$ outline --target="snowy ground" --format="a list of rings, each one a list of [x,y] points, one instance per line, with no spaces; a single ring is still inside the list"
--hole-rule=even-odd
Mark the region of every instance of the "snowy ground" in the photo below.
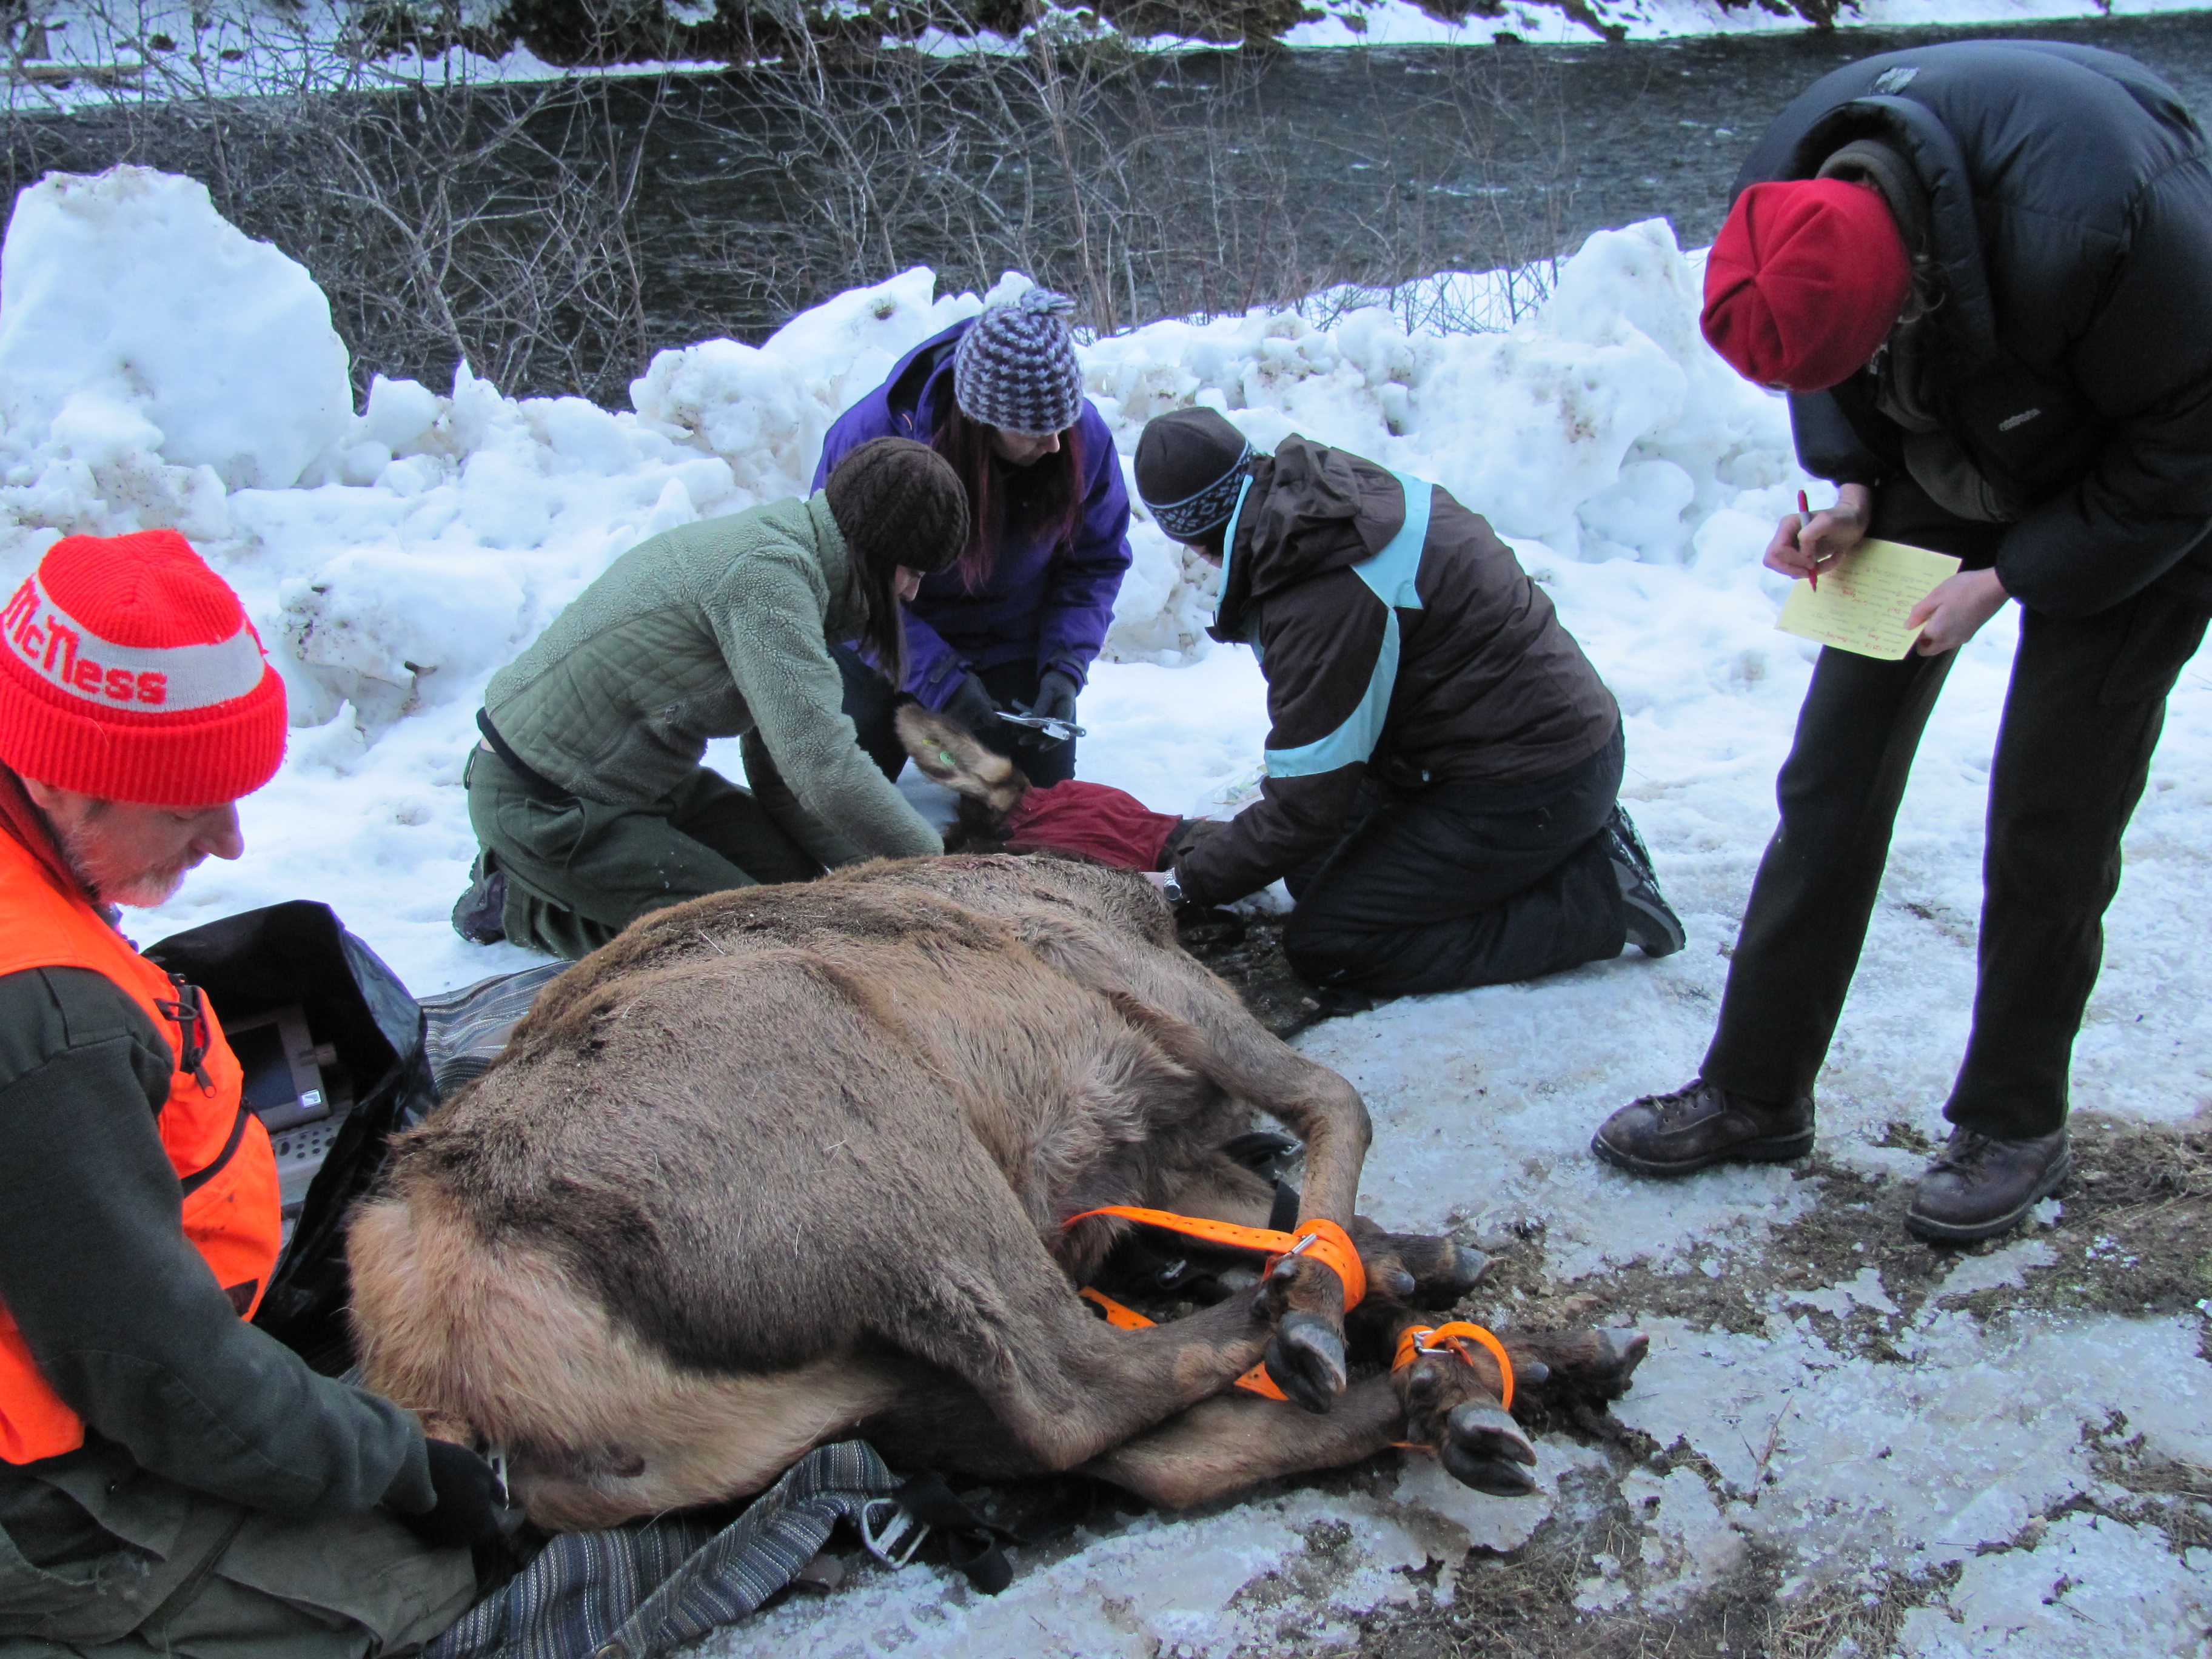
[[[1292,46],[1490,43],[1504,33],[1534,44],[1582,44],[1592,40],[1596,26],[1618,29],[1625,40],[1651,40],[1700,35],[1797,32],[1808,27],[1802,15],[1757,3],[1725,7],[1717,0],[1590,0],[1587,22],[1540,0],[1508,0],[1498,17],[1469,16],[1459,23],[1445,22],[1410,0],[1308,0],[1328,15],[1320,21],[1296,25],[1281,37]],[[1858,0],[1835,20],[1840,27],[2027,24],[2069,18],[2141,15],[2166,10],[2201,9],[2197,4],[2168,4],[2160,0]]]
[[[1690,1076],[1702,1051],[1811,650],[1772,629],[1780,590],[1756,555],[1800,485],[1780,405],[1729,374],[1695,335],[1696,267],[1659,222],[1592,237],[1542,313],[1507,336],[1410,337],[1371,309],[1321,330],[1291,314],[1151,326],[1086,350],[1087,385],[1125,446],[1151,414],[1197,399],[1220,406],[1262,446],[1295,429],[1442,482],[1508,533],[1620,697],[1628,721],[1628,796],[1692,941],[1663,963],[1629,956],[1537,984],[1400,1002],[1315,1029],[1302,1046],[1358,1085],[1378,1125],[1363,1207],[1393,1227],[1462,1231],[1502,1262],[1478,1301],[1496,1321],[1638,1322],[1655,1340],[1613,1443],[1546,1434],[1538,1498],[1490,1500],[1394,1457],[1188,1518],[1144,1517],[1024,1556],[1013,1589],[988,1601],[928,1569],[866,1572],[838,1595],[772,1609],[712,1650],[745,1655],[1449,1652],[1509,1605],[1558,1651],[1674,1630],[1699,1652],[1761,1618],[1807,1653],[2212,1655],[2212,1368],[2206,1364],[2212,972],[2199,921],[2212,830],[2212,670],[2193,664],[2174,696],[2075,1067],[2085,1176],[2028,1237],[1957,1256],[1908,1244],[1897,1222],[1961,1045],[1972,978],[1982,799],[2014,632],[2002,617],[1966,649],[1925,738],[1862,972],[1821,1087],[1823,1140],[1810,1170],[1721,1171],[1660,1187],[1599,1170],[1583,1146],[1614,1104]],[[472,849],[458,781],[482,684],[616,555],[649,532],[799,488],[830,420],[909,344],[980,304],[914,270],[799,317],[763,349],[711,341],[658,359],[623,411],[502,396],[465,373],[449,393],[383,381],[356,415],[325,310],[299,267],[224,226],[190,183],[124,172],[26,192],[0,258],[0,580],[10,587],[59,533],[179,525],[239,588],[293,691],[294,741],[279,777],[244,805],[246,860],[201,871],[168,908],[133,922],[142,939],[289,896],[325,899],[422,994],[522,965],[522,951],[462,945],[445,921]],[[1247,653],[1203,644],[1207,601],[1175,549],[1141,523],[1110,649],[1083,702],[1082,771],[1173,811],[1216,808],[1249,787],[1265,728],[1261,679]]]
[[[544,80],[577,72],[547,63],[519,41],[495,58],[457,45],[434,53],[363,58],[356,36],[362,9],[350,0],[234,0],[216,7],[190,0],[60,0],[40,9],[43,31],[14,42],[20,55],[0,92],[14,108],[29,111],[155,98],[249,95],[418,82],[434,86]],[[1287,28],[1279,38],[1293,48],[1490,44],[1502,39],[1545,45],[1587,45],[1607,38],[1632,40],[1802,32],[1811,26],[1779,0],[1503,0],[1495,15],[1469,15],[1455,22],[1431,14],[1414,0],[1307,0],[1316,17]],[[2201,0],[1844,0],[1838,27],[1998,26],[2203,9]],[[1060,39],[1097,38],[1120,33],[1080,0],[1060,0],[1046,26]],[[1022,43],[988,32],[953,35],[932,28],[914,42],[924,51],[945,53],[1018,52]],[[604,72],[619,75],[720,71],[726,65],[710,56],[621,64]],[[468,0],[452,13],[464,28],[488,31],[504,9],[494,0]],[[714,5],[663,0],[671,20],[693,27],[714,18]],[[1144,50],[1211,49],[1219,43],[1166,35],[1132,39]]]

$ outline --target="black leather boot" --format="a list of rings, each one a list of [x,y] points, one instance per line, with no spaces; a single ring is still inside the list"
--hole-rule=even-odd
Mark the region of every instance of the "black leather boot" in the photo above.
[[[1663,957],[1681,950],[1687,940],[1685,927],[1662,896],[1650,858],[1628,814],[1617,803],[1604,830],[1608,856],[1623,899],[1628,942],[1637,945],[1646,957]]]
[[[471,884],[454,905],[451,920],[457,934],[471,943],[485,945],[504,941],[503,913],[507,890],[507,877],[493,866],[489,854],[480,852],[471,869]]]
[[[1922,1177],[1905,1220],[1909,1232],[1936,1243],[1967,1243],[1991,1237],[2020,1224],[2034,1204],[2056,1192],[2071,1175],[2070,1147],[2065,1130],[2028,1139],[2001,1139],[1960,1127]]]
[[[1642,1097],[1613,1114],[1594,1135],[1591,1150],[1602,1160],[1641,1176],[1682,1176],[1721,1162],[1786,1162],[1807,1154],[1814,1144],[1814,1103],[1809,1094],[1787,1108],[1768,1105],[1699,1079],[1672,1093]]]

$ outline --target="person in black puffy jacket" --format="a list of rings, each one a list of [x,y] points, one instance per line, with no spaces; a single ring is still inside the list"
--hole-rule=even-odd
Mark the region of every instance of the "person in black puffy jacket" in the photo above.
[[[1814,1085],[1857,962],[1914,748],[1955,651],[2008,600],[2021,604],[2020,641],[1990,778],[1979,977],[1971,1038],[1945,1113],[1954,1133],[1917,1187],[1905,1224],[1929,1240],[1970,1241],[2011,1228],[2070,1173],[2065,1124],[2070,1048],[2100,963],[2101,917],[2118,884],[2120,838],[2144,787],[2168,691],[2212,617],[2212,191],[2204,134],[2169,86],[2123,55],[2057,43],[1990,40],[1919,47],[1867,58],[1822,78],[1785,109],[1753,150],[1706,270],[1705,337],[1746,377],[1788,392],[1800,461],[1838,486],[1833,507],[1781,520],[1765,562],[1799,578],[1824,569],[1870,534],[1959,556],[1962,568],[1919,603],[1917,648],[1897,663],[1824,649],[1778,788],[1782,820],[1758,872],[1712,1044],[1693,1083],[1615,1112],[1593,1140],[1597,1155],[1641,1175],[1678,1175],[1721,1161],[1783,1161],[1811,1148]]]

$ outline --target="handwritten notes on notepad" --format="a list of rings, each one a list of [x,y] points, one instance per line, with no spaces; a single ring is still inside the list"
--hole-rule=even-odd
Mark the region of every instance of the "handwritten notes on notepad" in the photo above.
[[[1779,629],[1868,657],[1899,660],[1911,649],[1920,630],[1906,627],[1906,617],[1918,601],[1959,569],[1959,558],[1905,544],[1870,538],[1822,573],[1817,592],[1808,580],[1799,580],[1790,590],[1776,625]]]

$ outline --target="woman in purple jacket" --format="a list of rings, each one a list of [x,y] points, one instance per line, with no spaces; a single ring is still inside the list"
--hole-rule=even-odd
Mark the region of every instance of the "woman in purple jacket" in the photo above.
[[[968,727],[988,746],[1011,756],[1038,787],[1073,776],[1075,744],[997,718],[1001,710],[1073,722],[1077,697],[1103,641],[1130,555],[1126,533],[1130,510],[1118,458],[1103,417],[1085,397],[1067,319],[1073,305],[1066,296],[1037,288],[926,341],[896,365],[889,380],[844,413],[827,433],[815,488],[849,449],[889,434],[926,441],[950,461],[968,490],[972,538],[955,568],[926,579],[906,610],[907,692]],[[840,650],[847,702],[863,747],[894,777],[907,759],[892,725],[894,690],[851,652]]]

